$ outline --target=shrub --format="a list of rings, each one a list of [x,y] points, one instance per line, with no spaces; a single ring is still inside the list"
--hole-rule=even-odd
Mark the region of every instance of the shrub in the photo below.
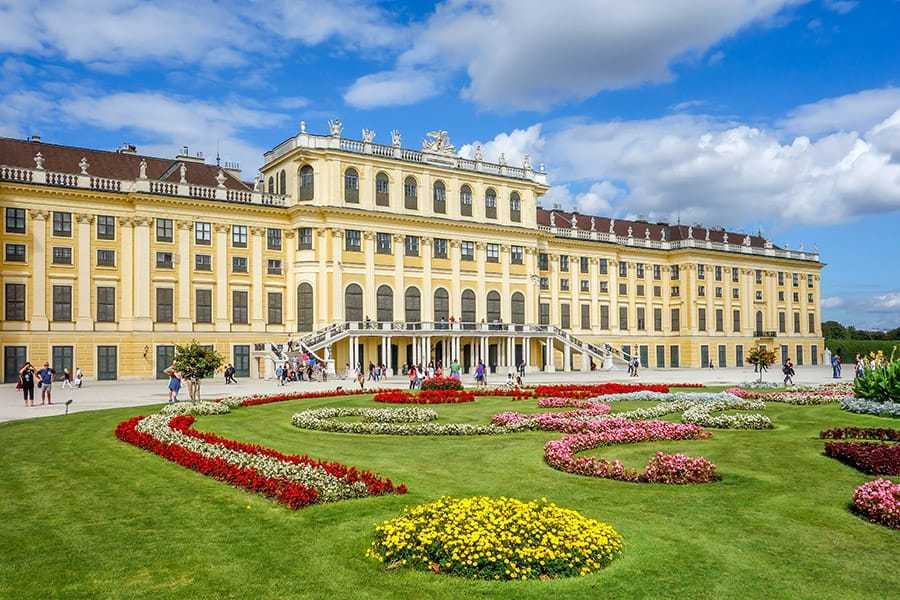
[[[588,575],[607,565],[622,552],[622,537],[609,525],[585,517],[575,511],[558,507],[544,499],[527,503],[509,498],[476,497],[461,499],[443,497],[437,501],[408,508],[398,517],[377,526],[374,541],[366,554],[390,567],[405,566],[420,570],[472,578],[504,580],[550,578]]]
[[[777,359],[775,352],[762,346],[758,346],[751,349],[748,354],[747,363],[756,367],[759,373],[759,381],[762,382],[763,371],[773,365]]]
[[[832,352],[839,355],[845,365],[851,365],[855,362],[855,358],[857,354],[865,356],[871,353],[883,352],[882,353],[890,356],[892,349],[900,344],[899,340],[862,340],[843,338],[826,338],[826,347],[832,350]]]
[[[854,492],[853,499],[854,508],[861,514],[872,522],[896,529],[900,529],[900,485],[886,479],[877,479],[857,487]]]
[[[421,387],[422,390],[462,390],[463,386],[460,380],[448,377],[433,377],[423,380]]]
[[[895,360],[892,353],[891,360],[878,365],[873,368],[866,368],[861,376],[856,379],[854,385],[854,395],[858,398],[879,402],[895,402],[900,401],[900,359]]]

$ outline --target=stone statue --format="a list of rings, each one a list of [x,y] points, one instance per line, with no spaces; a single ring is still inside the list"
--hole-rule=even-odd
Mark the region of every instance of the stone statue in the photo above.
[[[550,219],[550,223],[551,227],[555,227],[556,225],[555,213],[553,212],[551,212]]]
[[[139,165],[139,178],[143,180],[143,179],[147,179],[147,164],[146,160],[142,158]]]
[[[615,234],[615,229],[614,231],[615,225],[615,221],[614,219],[610,219],[609,229],[609,233],[613,235]]]
[[[498,159],[498,161],[499,165],[504,166],[506,165],[506,160],[505,153],[500,153]]]
[[[396,129],[391,131],[391,135],[392,145],[395,147],[401,147],[401,133]]]
[[[39,152],[34,155],[34,160],[37,170],[44,170],[44,159],[43,154]]]
[[[710,241],[710,230],[707,228],[705,231],[705,241]]]
[[[480,162],[483,160],[483,153],[481,145],[476,143],[474,149],[474,160]]]
[[[339,138],[342,134],[342,129],[343,127],[341,119],[334,119],[328,121],[331,136]]]
[[[263,191],[263,177],[262,173],[257,173],[257,174],[254,180],[254,191],[259,192]]]
[[[219,170],[216,179],[219,188],[225,188],[224,183],[226,179],[224,173],[220,168]]]
[[[299,126],[299,130],[301,134],[305,134],[306,132],[306,122],[302,120],[301,119]]]
[[[692,226],[689,226],[688,229],[687,235],[688,239],[693,239],[693,230]]]
[[[186,170],[186,166],[183,162],[180,166],[179,170],[180,178],[180,182],[181,184],[185,184],[187,183],[186,174],[187,168]]]
[[[749,235],[747,235],[744,237],[743,244],[744,246],[749,247],[751,244],[751,239]]]
[[[525,154],[523,158],[522,167],[523,169],[528,170],[532,170],[532,166],[529,154]]]
[[[89,164],[86,158],[87,157],[82,157],[79,163],[79,166],[81,170],[81,175],[88,175],[88,172]]]
[[[375,137],[375,131],[367,128],[362,129],[362,138],[363,142],[371,144]]]
[[[539,168],[539,172],[541,173],[545,173],[545,165],[544,163],[540,163]]]
[[[726,231],[723,234],[723,242],[724,244],[728,244],[729,242],[729,237]]]
[[[631,238],[633,237],[633,227],[629,225],[627,232],[628,237]]]
[[[595,223],[595,217],[592,216],[590,220],[590,227],[591,231],[595,231],[596,230]]]
[[[448,132],[444,130],[437,130],[426,133],[427,137],[422,143],[422,150],[428,152],[437,154],[452,155],[456,149],[450,142]]]
[[[664,242],[665,240],[666,242],[666,231],[663,227],[660,231],[660,240]]]
[[[648,227],[646,228],[645,229],[645,236],[644,236],[646,240],[650,240],[650,228]]]

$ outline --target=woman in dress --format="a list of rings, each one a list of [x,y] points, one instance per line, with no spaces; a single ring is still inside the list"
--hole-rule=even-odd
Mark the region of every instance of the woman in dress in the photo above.
[[[180,374],[176,371],[174,362],[164,373],[169,376],[168,391],[169,389],[169,403],[173,403],[177,402],[177,397],[181,387],[182,379]]]

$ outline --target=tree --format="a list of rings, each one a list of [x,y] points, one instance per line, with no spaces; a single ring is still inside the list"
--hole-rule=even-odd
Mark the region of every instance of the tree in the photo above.
[[[748,356],[747,362],[755,366],[759,374],[759,381],[762,382],[763,371],[776,362],[776,353],[761,346],[750,349]]]
[[[190,343],[176,346],[174,365],[175,370],[181,374],[182,378],[188,382],[189,396],[191,401],[200,401],[200,387],[202,378],[214,375],[224,362],[224,358],[213,348],[200,345],[195,340]]]

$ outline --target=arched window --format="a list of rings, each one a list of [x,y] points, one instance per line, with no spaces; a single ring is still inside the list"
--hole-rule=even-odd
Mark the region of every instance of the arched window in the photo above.
[[[462,216],[472,216],[472,189],[467,185],[463,185],[460,189],[460,211]]]
[[[359,181],[358,172],[353,168],[349,168],[345,170],[344,179],[344,188],[345,202],[350,203],[359,203]]]
[[[763,314],[761,310],[756,313],[756,331],[758,335],[762,335],[763,329],[764,329]]]
[[[463,323],[467,323],[474,324],[476,321],[476,297],[474,291],[467,289],[462,292],[461,299],[461,310],[460,321]]]
[[[514,191],[510,196],[510,218],[512,222],[521,222],[521,201],[519,193]]]
[[[358,284],[352,283],[345,290],[345,296],[344,300],[345,308],[345,321],[363,321],[363,294],[362,289]]]
[[[313,168],[309,165],[304,165],[299,172],[299,200],[304,201],[308,201],[313,200],[314,194],[314,175]]]
[[[389,177],[383,172],[379,172],[376,176],[375,180],[376,192],[376,206],[390,206],[389,195]]]
[[[376,298],[377,320],[381,322],[393,322],[393,290],[387,285],[382,285],[377,289]]]
[[[486,308],[487,312],[486,319],[488,323],[500,322],[501,318],[501,297],[498,291],[492,290],[487,295],[487,304]]]
[[[286,194],[287,189],[286,182],[286,173],[283,169],[279,175],[279,194]]]
[[[497,199],[496,192],[492,188],[488,188],[485,194],[485,213],[487,218],[496,219],[497,217]]]
[[[268,179],[268,185],[267,187],[268,193],[273,194],[275,193],[275,182],[274,177],[270,176]]]
[[[421,322],[421,295],[419,289],[414,287],[410,287],[406,289],[405,296],[405,321],[408,323],[416,323]]]
[[[516,292],[512,294],[511,301],[511,316],[513,324],[524,325],[525,323],[525,296],[520,292]]]
[[[449,295],[446,289],[442,288],[439,288],[434,291],[434,321],[438,323],[449,321]]]
[[[313,331],[314,309],[313,287],[308,283],[303,282],[297,287],[297,315],[298,331],[305,332]]]
[[[442,214],[446,213],[446,191],[443,182],[439,181],[434,183],[433,190],[433,212]]]
[[[404,182],[404,196],[405,208],[415,210],[417,209],[417,183],[414,177],[408,176]]]

